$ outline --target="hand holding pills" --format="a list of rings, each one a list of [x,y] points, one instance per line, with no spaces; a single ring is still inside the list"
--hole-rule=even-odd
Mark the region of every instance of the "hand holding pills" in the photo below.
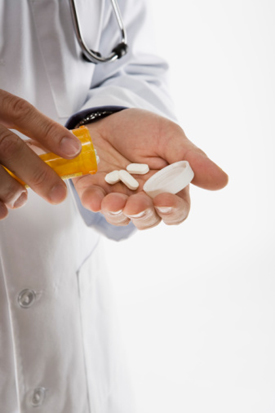
[[[178,224],[185,220],[188,215],[190,208],[189,188],[188,184],[192,179],[192,184],[210,190],[222,189],[227,183],[227,175],[186,137],[182,129],[174,122],[150,112],[139,109],[127,109],[116,113],[94,123],[88,125],[94,144],[100,158],[97,174],[80,177],[73,180],[83,206],[95,212],[100,211],[105,217],[107,221],[114,225],[127,225],[131,220],[138,229],[145,229],[153,227],[162,221],[168,225]],[[181,173],[186,175],[187,185],[184,189],[177,187],[177,176]],[[167,185],[167,174],[173,177],[172,181],[175,186],[171,194]]]

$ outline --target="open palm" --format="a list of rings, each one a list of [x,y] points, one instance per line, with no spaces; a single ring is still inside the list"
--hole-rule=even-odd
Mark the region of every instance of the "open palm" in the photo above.
[[[216,165],[199,149],[188,140],[180,127],[169,120],[153,113],[138,109],[127,109],[112,115],[88,126],[95,147],[98,153],[100,161],[97,174],[74,178],[74,184],[82,202],[85,207],[95,212],[101,211],[109,223],[116,225],[126,225],[131,219],[140,230],[157,225],[161,219],[168,224],[176,224],[183,221],[187,217],[190,207],[188,187],[176,195],[166,194],[160,194],[153,200],[142,191],[143,185],[150,176],[168,164],[182,160],[188,160],[195,173],[195,177],[193,183],[207,189],[219,189],[226,185],[227,175]],[[111,186],[105,182],[105,175],[114,170],[126,169],[128,163],[147,163],[151,171],[145,175],[135,176],[139,183],[139,188],[135,191],[130,190],[121,182]]]

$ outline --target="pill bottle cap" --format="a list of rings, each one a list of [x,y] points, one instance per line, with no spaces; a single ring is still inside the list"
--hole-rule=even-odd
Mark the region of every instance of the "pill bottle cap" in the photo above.
[[[194,176],[194,172],[187,161],[180,161],[169,165],[153,175],[152,177],[148,179],[144,185],[143,189],[149,196],[153,198],[161,193],[167,193],[176,194],[187,186],[192,180]]]

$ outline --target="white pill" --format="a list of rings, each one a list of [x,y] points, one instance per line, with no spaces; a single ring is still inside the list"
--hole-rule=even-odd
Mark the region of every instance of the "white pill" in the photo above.
[[[147,164],[131,163],[126,168],[129,173],[134,174],[147,174],[145,173],[149,172],[149,166]]]
[[[139,184],[137,180],[131,176],[128,172],[124,170],[120,170],[119,173],[119,177],[122,182],[130,189],[132,190],[136,190],[138,188]]]
[[[116,170],[109,173],[105,176],[105,181],[108,183],[112,185],[120,181],[119,171]]]

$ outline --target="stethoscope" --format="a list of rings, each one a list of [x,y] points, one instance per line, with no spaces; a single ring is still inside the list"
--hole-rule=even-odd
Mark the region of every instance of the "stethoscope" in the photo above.
[[[126,32],[123,24],[120,11],[116,0],[110,0],[112,5],[115,16],[121,33],[121,42],[114,48],[112,50],[110,55],[106,57],[102,57],[100,53],[89,49],[86,44],[82,36],[79,21],[75,4],[75,0],[69,0],[70,4],[73,23],[77,39],[80,46],[82,50],[84,56],[89,62],[96,63],[101,63],[110,62],[120,58],[126,54],[128,49],[127,42]]]

